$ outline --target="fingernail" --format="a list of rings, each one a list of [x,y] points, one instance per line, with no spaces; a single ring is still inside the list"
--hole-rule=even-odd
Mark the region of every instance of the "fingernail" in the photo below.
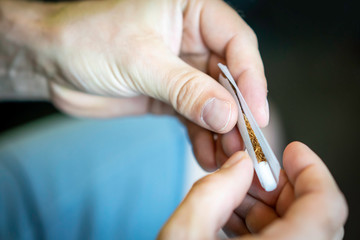
[[[237,153],[227,160],[221,168],[221,169],[228,168],[236,164],[248,156],[249,155],[245,152],[242,151]]]
[[[202,110],[201,114],[201,118],[203,122],[207,125],[213,130],[219,132],[220,132],[226,128],[230,120],[231,114],[231,105],[229,102],[220,100],[216,98],[210,98],[205,104]]]

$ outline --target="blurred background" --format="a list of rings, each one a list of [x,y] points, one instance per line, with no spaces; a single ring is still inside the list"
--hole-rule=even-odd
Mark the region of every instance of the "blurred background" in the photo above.
[[[357,152],[359,131],[360,115],[360,26],[359,2],[354,0],[332,1],[312,1],[308,0],[296,1],[276,0],[272,1],[260,0],[242,0],[238,1],[228,1],[243,17],[254,30],[258,37],[260,49],[264,63],[268,82],[270,104],[275,106],[280,114],[286,136],[286,142],[297,140],[305,143],[311,147],[325,162],[334,176],[345,195],[349,204],[350,213],[345,232],[345,239],[357,239],[360,234],[357,217],[360,212],[360,189],[357,185],[360,181],[360,158]],[[48,102],[0,102],[1,119],[0,134],[15,127],[52,114],[58,114],[57,110]]]
[[[240,10],[244,18],[257,34],[259,41],[259,47],[264,63],[268,83],[270,104],[274,104],[280,113],[288,142],[296,140],[302,141],[311,147],[326,163],[345,195],[349,205],[350,213],[345,232],[345,239],[358,239],[360,235],[357,218],[360,213],[360,189],[357,185],[360,181],[360,174],[358,170],[360,166],[358,150],[359,146],[360,100],[360,27],[359,2],[347,0],[343,1],[312,1],[308,0],[296,1],[277,0],[271,1],[249,1],[242,11],[241,1],[232,1],[233,6]]]

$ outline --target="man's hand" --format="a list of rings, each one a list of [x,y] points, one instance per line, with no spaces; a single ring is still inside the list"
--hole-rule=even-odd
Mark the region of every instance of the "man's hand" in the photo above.
[[[49,79],[51,98],[58,107],[69,114],[88,117],[113,117],[149,113],[178,113],[185,118],[196,157],[205,169],[214,170],[219,166],[221,155],[228,156],[242,148],[239,133],[235,130],[219,138],[215,144],[213,133],[226,133],[232,130],[237,120],[238,112],[233,98],[217,81],[219,73],[217,63],[221,62],[227,65],[235,78],[256,119],[260,126],[264,126],[268,123],[267,87],[261,58],[257,46],[256,35],[234,10],[221,0],[117,0],[64,2],[55,4],[29,3],[22,1],[7,1],[1,0],[0,5],[2,15],[0,25],[6,41],[23,47],[34,64],[33,69]]]
[[[347,205],[343,196],[330,173],[319,157],[303,144],[295,142],[289,145],[284,152],[284,171],[281,175],[279,186],[274,192],[264,192],[256,180],[252,183],[253,168],[248,155],[243,152],[236,153],[224,164],[220,170],[201,179],[192,188],[184,200],[165,225],[159,235],[159,239],[216,239],[216,234],[222,227],[229,236],[243,236],[243,239],[342,239],[344,232],[343,226],[347,217]],[[248,235],[251,233],[258,233],[255,235]]]

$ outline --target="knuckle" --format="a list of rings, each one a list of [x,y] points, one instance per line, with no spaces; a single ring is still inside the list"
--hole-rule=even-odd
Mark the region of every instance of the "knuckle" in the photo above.
[[[186,110],[191,111],[196,107],[194,104],[195,100],[199,97],[204,90],[204,87],[200,86],[199,81],[201,77],[200,73],[194,70],[190,70],[180,69],[181,70],[176,70],[171,73],[169,78],[172,83],[170,91],[169,90],[170,95],[169,100],[170,98],[171,103],[177,110],[181,112],[185,112]]]

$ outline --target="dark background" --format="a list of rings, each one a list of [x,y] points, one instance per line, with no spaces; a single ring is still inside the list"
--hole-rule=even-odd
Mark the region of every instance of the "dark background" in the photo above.
[[[230,1],[231,5],[237,9],[257,34],[268,81],[270,103],[276,105],[281,115],[285,130],[287,141],[299,140],[310,146],[324,160],[336,179],[347,199],[349,205],[350,213],[346,228],[345,239],[358,239],[360,235],[359,220],[356,220],[360,212],[360,189],[358,185],[360,181],[360,158],[358,152],[359,147],[358,143],[360,115],[360,9],[357,1],[293,1],[279,0],[275,1],[259,0],[243,0],[241,1]],[[51,104],[43,102],[18,103],[0,103],[1,120],[0,133],[11,128],[41,117],[58,112]]]
[[[359,148],[360,94],[360,8],[357,1],[288,1],[284,0],[266,1],[245,1],[247,4],[242,12],[244,18],[257,34],[259,41],[259,46],[264,63],[269,89],[269,96],[271,103],[276,105],[281,115],[288,142],[298,140],[307,144],[324,160],[344,193],[348,201],[350,213],[345,232],[345,239],[359,239],[360,231],[358,218],[360,213],[360,175],[359,171],[360,165]],[[241,10],[242,1],[233,1],[232,5]]]

